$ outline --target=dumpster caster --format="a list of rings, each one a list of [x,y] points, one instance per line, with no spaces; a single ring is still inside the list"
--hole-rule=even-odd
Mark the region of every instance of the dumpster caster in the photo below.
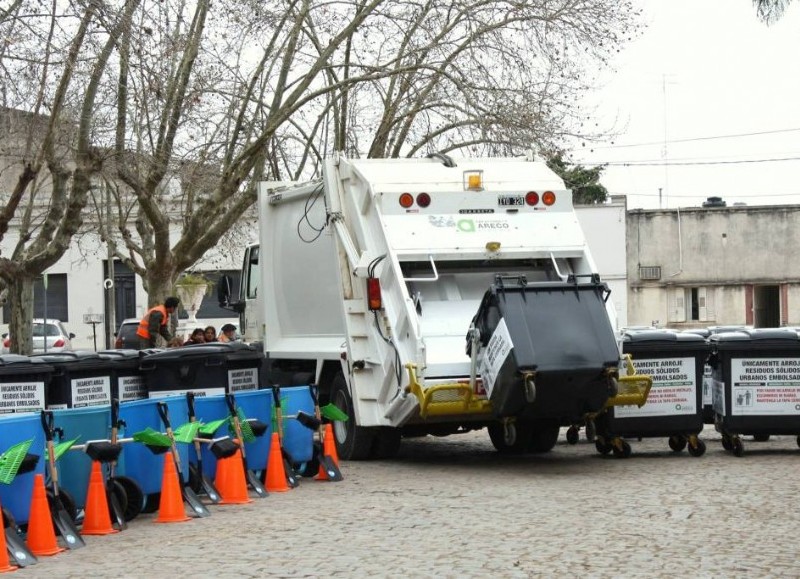
[[[578,443],[579,439],[579,428],[573,425],[568,428],[566,435],[567,442],[571,445],[574,445]]]
[[[529,373],[524,375],[524,392],[526,401],[531,404],[535,402],[536,398],[536,388],[533,374]]]
[[[690,437],[688,449],[689,454],[694,457],[700,457],[705,453],[706,449],[706,445],[704,441],[699,439],[695,436]]]
[[[800,447],[800,435],[798,435],[796,439],[796,444],[797,442],[798,447]]]
[[[687,444],[687,439],[682,436],[670,436],[668,442],[669,446],[673,451],[677,453],[682,452],[686,448]]]
[[[630,444],[620,438],[615,438],[612,444],[612,449],[615,457],[620,458],[627,458],[631,456],[632,450]]]
[[[740,437],[736,436],[732,438],[731,443],[732,448],[731,449],[732,453],[737,457],[742,457],[744,453],[744,445]]]
[[[753,436],[753,440],[757,442],[765,442],[769,441],[771,435],[767,434],[756,434],[754,435]]]
[[[732,450],[732,445],[731,438],[730,436],[726,434],[722,434],[721,442],[724,449],[725,450],[731,452]]]
[[[592,442],[595,440],[596,434],[596,430],[594,422],[592,419],[587,419],[585,427],[585,436],[587,441]]]
[[[601,436],[597,436],[595,440],[595,445],[597,452],[603,455],[608,455],[612,450],[612,444],[608,442]]]

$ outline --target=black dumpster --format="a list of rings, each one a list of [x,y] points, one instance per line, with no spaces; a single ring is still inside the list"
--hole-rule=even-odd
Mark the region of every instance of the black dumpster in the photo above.
[[[44,361],[14,354],[0,355],[0,414],[38,411],[44,409],[46,404],[46,389],[51,379],[53,368]]]
[[[523,420],[545,421],[562,425],[577,424],[587,413],[598,411],[613,392],[614,382],[611,378],[619,365],[619,350],[606,308],[609,289],[596,275],[583,282],[571,276],[568,281],[527,283],[524,278],[498,276],[484,296],[472,323],[479,332],[481,347],[478,356],[479,370],[496,417],[517,417]],[[466,353],[471,354],[471,341],[468,335]]]
[[[598,435],[597,450],[603,454],[613,450],[604,443],[614,437],[636,438],[643,437],[664,437],[669,439],[669,446],[675,453],[687,448],[692,456],[702,456],[706,449],[705,443],[696,436],[703,430],[702,401],[702,386],[704,366],[709,354],[708,342],[698,334],[664,330],[627,332],[623,337],[623,354],[630,354],[637,373],[652,376],[653,382],[647,401],[642,407],[630,406],[618,406],[610,408],[595,420]]]
[[[110,362],[95,352],[83,351],[54,353],[31,357],[41,360],[53,367],[52,378],[46,390],[46,404],[49,409],[75,408],[110,404],[111,396],[111,378],[112,372]]]
[[[714,424],[714,414],[712,404],[712,387],[713,383],[711,375],[711,368],[706,361],[703,372],[702,401],[702,411],[704,424]],[[707,340],[712,332],[707,328],[701,328],[697,329],[691,329],[683,330],[683,332],[698,335]]]
[[[146,350],[116,349],[99,351],[98,354],[102,357],[109,360],[112,372],[112,380],[111,387],[112,397],[117,399],[121,402],[127,402],[148,397],[146,382],[140,370],[140,360],[145,354]]]
[[[264,356],[260,349],[241,343],[231,343],[213,343],[193,345],[169,349],[153,353],[142,358],[140,362],[140,370],[146,381],[148,396],[152,398],[179,395],[192,391],[202,395],[215,395],[259,388],[259,374]]]
[[[714,383],[713,402],[716,429],[722,434],[723,447],[737,456],[742,456],[744,449],[740,434],[752,435],[763,440],[771,435],[800,435],[800,336],[796,331],[785,329],[751,329],[718,334],[710,336],[712,377]],[[800,446],[800,436],[796,440]]]

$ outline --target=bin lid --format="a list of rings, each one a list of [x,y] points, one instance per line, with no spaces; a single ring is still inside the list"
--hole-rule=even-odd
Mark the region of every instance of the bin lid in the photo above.
[[[39,359],[56,368],[68,368],[83,371],[87,370],[104,369],[110,369],[109,360],[100,356],[99,354],[93,351],[75,351],[71,352],[63,352],[55,354],[43,354],[30,357]]]
[[[10,374],[16,371],[23,370],[27,373],[30,372],[52,372],[52,367],[48,365],[46,361],[32,357],[15,354],[0,355],[0,369],[7,369]]]
[[[800,342],[800,335],[792,329],[786,328],[766,328],[762,329],[745,329],[734,331],[724,332],[717,334],[712,334],[708,339],[715,343],[754,341],[762,342],[767,341],[774,341],[790,343],[795,342]]]
[[[149,365],[164,362],[170,362],[183,361],[195,358],[205,358],[217,356],[225,357],[227,360],[256,359],[263,356],[261,350],[248,344],[237,342],[219,343],[196,344],[156,351],[144,357],[143,362]]]
[[[144,355],[143,351],[132,349],[111,349],[107,350],[98,351],[98,355],[106,359],[119,360],[126,360],[135,359],[137,360]]]
[[[699,335],[705,338],[709,337],[712,333],[709,328],[694,328],[692,329],[688,329],[682,330],[682,333]]]
[[[685,333],[672,330],[663,329],[661,330],[642,330],[626,332],[623,336],[623,341],[636,343],[655,342],[684,343],[701,343],[706,341],[703,336],[693,333]]]

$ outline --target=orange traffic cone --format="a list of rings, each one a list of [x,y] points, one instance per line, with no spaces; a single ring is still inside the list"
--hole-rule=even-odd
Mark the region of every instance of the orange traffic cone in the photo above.
[[[5,533],[1,528],[0,531],[0,573],[5,573],[15,571],[18,567],[11,565],[6,542]]]
[[[34,484],[31,502],[26,543],[30,551],[37,556],[47,556],[54,555],[64,550],[58,546],[51,514],[44,483],[44,475],[36,474],[34,480]]]
[[[267,463],[265,487],[268,492],[284,492],[290,490],[287,481],[286,472],[284,467],[279,433],[273,431],[272,435],[269,454]]]
[[[219,504],[242,504],[252,502],[248,494],[247,483],[245,477],[243,460],[241,453],[241,449],[237,449],[232,456],[217,460],[217,470],[215,480],[215,485],[219,492],[222,499]]]
[[[183,504],[183,500],[179,481],[171,451],[164,454],[165,459],[163,471],[160,501],[158,515],[154,522],[159,523],[166,523],[183,522],[191,519],[186,515]]]
[[[332,426],[329,422],[325,426],[323,445],[323,455],[330,457],[338,469],[339,466],[339,461]],[[318,474],[315,480],[324,481],[330,480],[330,479],[324,466],[320,461]]]
[[[105,535],[119,532],[112,527],[107,498],[104,478],[102,473],[100,461],[93,461],[89,484],[87,494],[84,519],[81,534],[86,535]]]

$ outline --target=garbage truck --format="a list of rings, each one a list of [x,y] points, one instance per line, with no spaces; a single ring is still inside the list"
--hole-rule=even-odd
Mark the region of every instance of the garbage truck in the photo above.
[[[334,423],[337,452],[342,459],[387,458],[397,453],[403,437],[452,434],[486,428],[495,448],[502,452],[547,452],[555,446],[561,426],[574,425],[601,411],[619,391],[620,351],[609,289],[599,276],[563,181],[541,160],[530,158],[453,158],[438,153],[422,159],[352,159],[337,154],[325,160],[321,180],[299,184],[271,182],[258,184],[259,242],[246,248],[238,296],[232,296],[230,278],[221,279],[219,302],[239,312],[243,339],[262,344],[266,359],[263,381],[281,385],[316,384],[321,404],[334,403],[350,417]]]

